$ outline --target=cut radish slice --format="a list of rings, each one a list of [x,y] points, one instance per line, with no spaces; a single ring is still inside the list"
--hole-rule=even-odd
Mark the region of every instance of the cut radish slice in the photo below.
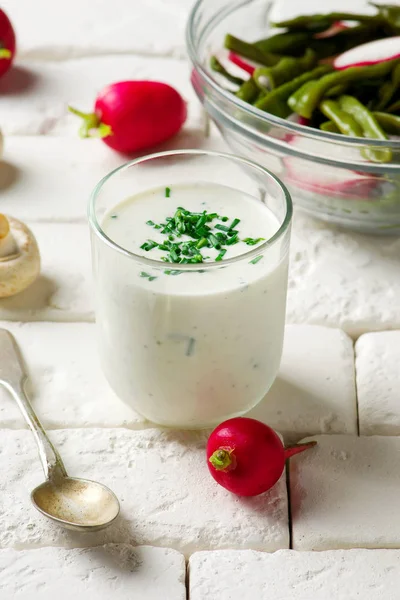
[[[283,161],[286,173],[283,177],[288,184],[304,190],[326,196],[351,199],[371,199],[375,198],[375,191],[381,183],[380,178],[341,168],[334,167],[327,165],[318,165],[302,158],[290,157],[285,157]],[[318,149],[321,144],[320,154],[324,155],[325,144],[311,139],[295,136],[289,143],[297,149],[305,151],[312,150],[314,154],[319,154]],[[331,158],[340,157],[344,150],[340,145],[330,147]]]
[[[243,59],[238,55],[231,51],[230,51],[228,55],[228,59],[234,64],[242,69],[251,75],[252,75],[256,67],[251,64]]]
[[[386,38],[363,44],[351,49],[335,58],[333,64],[335,69],[340,70],[346,69],[350,67],[361,66],[366,66],[388,61],[400,57],[400,36]]]
[[[357,175],[342,169],[335,168],[324,165],[323,169],[319,170],[311,167],[308,162],[301,159],[290,158],[286,157],[283,161],[286,168],[286,173],[284,178],[289,185],[292,184],[306,191],[333,197],[353,199],[373,200],[376,195],[374,191],[380,184],[380,179],[376,177],[366,177]]]
[[[336,21],[338,22],[333,23],[328,29],[322,32],[315,34],[314,38],[321,39],[331,37],[344,30],[349,28],[349,26],[345,24],[345,23],[341,21]]]
[[[373,200],[375,196],[374,190],[380,185],[380,179],[376,177],[361,176],[353,172],[349,172],[344,169],[336,168],[325,165],[320,169],[313,167],[309,162],[302,159],[292,158],[285,157],[283,160],[286,170],[284,178],[288,184],[294,185],[304,190],[318,194],[351,199],[368,199]]]

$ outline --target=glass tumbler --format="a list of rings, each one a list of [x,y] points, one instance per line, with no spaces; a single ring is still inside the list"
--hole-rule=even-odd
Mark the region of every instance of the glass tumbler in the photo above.
[[[117,396],[150,421],[165,426],[194,429],[214,426],[227,418],[243,415],[261,401],[276,377],[279,368],[283,343],[287,285],[288,256],[292,210],[290,195],[278,178],[264,168],[246,159],[227,154],[197,150],[177,150],[144,156],[116,169],[101,180],[92,193],[89,208],[95,290],[97,331],[102,368]],[[230,190],[249,195],[259,203],[258,209],[271,215],[276,225],[273,235],[256,246],[245,246],[244,253],[226,260],[196,264],[170,264],[151,258],[151,253],[137,254],[121,246],[108,236],[103,228],[104,218],[119,202],[158,186],[172,187],[191,184],[224,185],[224,195]]]

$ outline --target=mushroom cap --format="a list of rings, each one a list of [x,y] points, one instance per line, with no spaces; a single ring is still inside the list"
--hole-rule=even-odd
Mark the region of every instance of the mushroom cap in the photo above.
[[[34,282],[40,272],[40,255],[38,246],[35,237],[29,228],[22,222],[7,215],[10,228],[10,232],[14,239],[18,249],[18,253],[9,257],[0,258],[0,298],[4,298],[18,293],[25,289]]]

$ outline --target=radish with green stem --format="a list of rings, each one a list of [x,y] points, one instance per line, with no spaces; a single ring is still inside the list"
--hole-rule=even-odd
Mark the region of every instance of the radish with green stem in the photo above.
[[[107,145],[117,151],[124,153],[133,153],[153,147],[167,140],[179,132],[187,117],[187,110],[186,103],[177,91],[167,84],[151,81],[123,81],[109,85],[98,94],[93,113],[84,113],[69,106],[70,112],[82,118],[83,122],[80,131],[81,137],[99,137]]]
[[[0,9],[0,77],[8,71],[11,66],[16,50],[16,40],[14,31],[11,23],[4,11]]]
[[[257,420],[245,417],[240,417],[227,420],[219,425],[210,435],[207,445],[207,464],[213,478],[223,487],[235,494],[242,496],[255,496],[265,492],[274,486],[281,476],[287,459],[316,445],[316,442],[310,442],[285,448],[278,434],[267,425]]]

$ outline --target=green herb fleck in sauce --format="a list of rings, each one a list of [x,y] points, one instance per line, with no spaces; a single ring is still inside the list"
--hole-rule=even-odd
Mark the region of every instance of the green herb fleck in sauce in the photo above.
[[[227,216],[220,216],[217,212],[209,213],[205,210],[201,212],[193,212],[186,210],[183,206],[178,206],[174,214],[166,218],[164,223],[156,223],[151,219],[146,222],[148,226],[158,229],[165,238],[160,243],[148,238],[139,248],[147,252],[157,248],[165,253],[160,259],[165,262],[179,264],[193,264],[202,263],[211,257],[202,253],[204,249],[215,249],[217,254],[214,260],[218,262],[222,261],[229,247],[242,241],[248,245],[255,245],[264,240],[264,238],[239,238],[239,230],[235,228],[240,224],[240,218],[234,218],[229,225],[222,225],[230,220]],[[167,270],[165,274],[180,274],[180,270],[176,272]],[[170,196],[170,188],[165,188],[166,197]],[[259,258],[254,260],[258,262]]]

